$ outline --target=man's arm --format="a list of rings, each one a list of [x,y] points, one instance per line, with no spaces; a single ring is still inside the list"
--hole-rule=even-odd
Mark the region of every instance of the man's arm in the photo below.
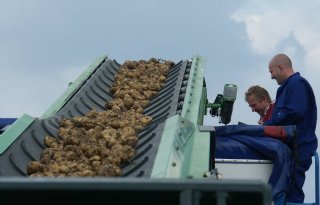
[[[274,109],[275,109],[272,116],[271,115],[271,119],[265,122],[264,125],[290,125],[294,124],[302,118],[307,109],[309,97],[308,99],[308,92],[307,90],[308,88],[302,80],[298,81],[294,82],[289,85],[288,86],[285,92],[281,94],[280,98],[280,102],[277,103]]]

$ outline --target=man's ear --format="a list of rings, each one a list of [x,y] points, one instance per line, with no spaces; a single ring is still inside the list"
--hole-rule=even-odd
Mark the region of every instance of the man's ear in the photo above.
[[[263,100],[269,101],[268,100],[267,96],[263,96]]]

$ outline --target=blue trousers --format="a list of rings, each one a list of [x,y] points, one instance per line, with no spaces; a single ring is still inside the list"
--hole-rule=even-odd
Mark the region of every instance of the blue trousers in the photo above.
[[[274,200],[276,200],[284,195],[288,191],[291,174],[292,162],[292,153],[290,148],[281,140],[265,135],[264,127],[259,125],[228,125],[226,126],[216,126],[216,143],[215,158],[222,158],[245,159],[267,159],[273,161],[273,169],[270,177],[268,181],[272,188],[272,195]]]

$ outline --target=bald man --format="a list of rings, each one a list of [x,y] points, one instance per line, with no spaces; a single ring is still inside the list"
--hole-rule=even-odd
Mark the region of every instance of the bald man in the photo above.
[[[305,172],[310,168],[312,161],[312,157],[316,150],[318,145],[317,138],[315,132],[317,120],[317,108],[314,93],[312,88],[306,79],[301,76],[299,72],[294,71],[291,60],[286,54],[277,54],[269,61],[269,70],[272,79],[276,80],[280,86],[277,90],[276,99],[271,118],[263,123],[263,125],[296,125],[298,133],[298,135],[295,141],[296,147],[291,146],[290,148],[296,150],[298,155],[294,161],[292,176],[292,180],[290,182],[290,186],[286,196],[287,202],[302,203],[304,200],[304,193],[302,188],[305,181]]]

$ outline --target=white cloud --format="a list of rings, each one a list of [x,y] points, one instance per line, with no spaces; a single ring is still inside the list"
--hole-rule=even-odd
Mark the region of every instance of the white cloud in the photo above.
[[[283,1],[279,3],[276,1],[268,1],[258,2],[249,0],[240,8],[233,13],[231,18],[237,22],[245,24],[247,34],[249,38],[252,48],[259,53],[269,55],[278,52],[290,52],[293,56],[298,49],[293,44],[282,48],[279,44],[290,37],[293,37],[296,42],[302,47],[305,53],[303,57],[304,67],[310,71],[316,71],[320,69],[320,61],[315,60],[319,57],[320,41],[320,28],[317,21],[320,19],[320,14],[318,11],[320,8],[320,2],[315,0],[305,1]]]
[[[232,15],[232,18],[237,22],[241,22],[245,23],[247,33],[251,42],[251,46],[252,46],[254,50],[258,51],[260,53],[269,53],[274,50],[279,42],[290,35],[290,30],[285,29],[286,26],[282,22],[278,21],[277,25],[274,25],[274,22],[277,21],[277,17],[280,13],[273,11],[270,11],[263,14],[265,15],[253,14],[244,14],[240,12],[237,12]]]
[[[260,1],[248,0],[230,16],[236,22],[245,24],[246,30],[250,44],[253,50],[263,56],[270,56],[279,53],[286,53],[293,58],[293,64],[296,65],[295,70],[301,72],[302,76],[306,77],[313,87],[317,102],[320,102],[320,90],[315,88],[320,87],[320,83],[318,79],[320,74],[320,28],[318,20],[320,17],[320,1],[315,0],[301,1],[296,0],[278,1]],[[306,201],[312,201],[315,193],[313,187],[315,186],[309,183],[314,176],[307,172],[307,179],[304,188],[306,194]],[[249,79],[259,79],[262,83],[266,83],[269,91],[276,91],[275,84],[270,84],[271,81],[264,81],[262,77],[257,73],[252,73]],[[319,136],[319,132],[320,122],[318,121],[316,134]],[[266,66],[268,62],[264,62]],[[270,94],[274,96],[275,93]]]

